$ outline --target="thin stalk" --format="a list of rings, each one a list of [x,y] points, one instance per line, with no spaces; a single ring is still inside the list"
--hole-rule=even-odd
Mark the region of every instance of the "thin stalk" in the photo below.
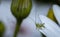
[[[17,35],[19,31],[22,21],[20,18],[20,22],[18,19],[17,21],[16,28],[14,33],[14,37],[17,37]]]

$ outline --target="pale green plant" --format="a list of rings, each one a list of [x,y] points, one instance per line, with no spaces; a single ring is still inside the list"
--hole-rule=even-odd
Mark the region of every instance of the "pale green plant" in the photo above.
[[[18,33],[20,27],[23,20],[24,19],[29,15],[32,7],[32,0],[12,0],[11,7],[12,14],[16,17],[17,21],[16,28],[14,35],[14,37],[17,37],[17,33]]]

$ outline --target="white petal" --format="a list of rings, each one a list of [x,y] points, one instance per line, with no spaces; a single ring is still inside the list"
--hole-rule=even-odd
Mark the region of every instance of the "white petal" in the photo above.
[[[55,37],[59,37],[60,35],[59,36],[60,32],[60,29],[59,31],[60,27],[58,27],[58,25],[54,22],[45,16],[41,15],[39,16],[41,21],[43,22],[41,23],[44,23],[45,28],[41,30],[40,31],[44,33],[46,36]]]
[[[23,27],[26,31],[25,34],[23,34],[19,33],[18,36],[19,37],[28,37],[26,36],[33,37],[38,37],[36,36],[40,37],[40,33],[36,30],[35,22],[28,17],[29,18],[25,18],[27,19],[23,20],[21,27],[22,29]]]
[[[56,5],[53,5],[53,8],[54,14],[60,26],[60,6]]]

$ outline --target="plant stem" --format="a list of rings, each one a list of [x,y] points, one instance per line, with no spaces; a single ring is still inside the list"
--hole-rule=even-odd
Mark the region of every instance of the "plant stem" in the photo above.
[[[22,20],[20,19],[21,20],[17,20],[16,28],[14,33],[14,37],[17,37],[18,32],[20,28]]]

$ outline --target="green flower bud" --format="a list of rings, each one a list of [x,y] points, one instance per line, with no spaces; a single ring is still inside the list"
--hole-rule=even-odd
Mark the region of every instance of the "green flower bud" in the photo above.
[[[18,19],[22,19],[26,18],[29,14],[31,10],[32,6],[32,1],[30,0],[12,0],[11,9],[13,15]]]
[[[4,37],[3,36],[5,30],[5,27],[3,23],[1,21],[0,23],[0,37]]]
[[[22,20],[26,18],[29,14],[31,10],[32,6],[32,1],[30,0],[12,0],[11,7],[12,14],[16,17],[17,21],[16,28],[14,35],[14,37],[17,37],[17,34],[19,30]]]

